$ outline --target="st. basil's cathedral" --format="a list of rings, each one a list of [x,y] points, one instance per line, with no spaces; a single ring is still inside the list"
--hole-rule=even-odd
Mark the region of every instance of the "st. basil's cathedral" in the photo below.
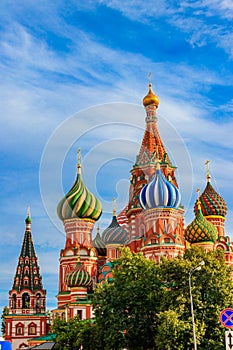
[[[215,190],[211,183],[211,177],[208,160],[206,164],[206,186],[202,193],[198,190],[197,200],[194,206],[194,220],[185,228],[184,215],[185,210],[181,203],[181,196],[175,173],[177,169],[172,163],[166,150],[158,130],[156,113],[159,105],[159,99],[154,93],[149,82],[149,90],[143,100],[146,116],[145,120],[146,124],[141,146],[134,165],[131,171],[128,204],[117,217],[115,204],[114,202],[112,220],[109,226],[101,233],[97,222],[97,234],[93,240],[93,235],[94,226],[101,216],[102,210],[101,202],[86,187],[81,171],[81,155],[79,150],[78,154],[77,177],[72,187],[57,206],[58,217],[63,221],[66,238],[64,246],[60,252],[59,285],[57,297],[57,309],[53,311],[53,317],[60,316],[67,320],[77,315],[82,319],[86,319],[94,317],[91,304],[92,295],[97,283],[101,283],[108,278],[111,282],[113,262],[120,254],[119,247],[128,246],[132,252],[142,252],[146,258],[160,262],[161,257],[173,258],[184,253],[185,249],[193,245],[200,245],[207,251],[218,249],[223,249],[225,256],[226,264],[233,265],[233,244],[225,233],[224,225],[227,208],[225,201]],[[9,294],[9,314],[6,318],[6,340],[12,341],[13,350],[23,348],[34,339],[42,339],[46,336],[48,319],[45,306],[46,292],[43,288],[39,267],[31,233],[31,219],[29,213],[26,219],[26,229],[12,288]]]

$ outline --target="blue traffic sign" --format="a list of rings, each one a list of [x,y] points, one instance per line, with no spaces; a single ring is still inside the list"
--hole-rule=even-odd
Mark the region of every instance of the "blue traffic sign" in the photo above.
[[[225,308],[227,309],[222,310],[220,314],[220,321],[223,326],[227,328],[233,328],[233,309],[229,308]]]

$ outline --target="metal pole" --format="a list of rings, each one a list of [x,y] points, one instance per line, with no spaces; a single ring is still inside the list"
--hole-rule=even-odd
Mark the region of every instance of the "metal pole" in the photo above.
[[[191,312],[192,320],[193,332],[194,350],[197,350],[196,335],[195,323],[194,314],[193,302],[192,293],[192,287],[191,280],[192,274],[196,271],[200,270],[205,263],[206,262],[202,261],[197,266],[192,269],[191,270],[189,274],[189,284],[190,298]]]
[[[189,274],[189,284],[190,296],[191,312],[192,319],[193,333],[194,349],[195,350],[197,350],[196,337],[195,325],[194,312],[193,306],[192,289],[191,280],[192,272],[194,272],[194,270],[190,270],[192,271]]]

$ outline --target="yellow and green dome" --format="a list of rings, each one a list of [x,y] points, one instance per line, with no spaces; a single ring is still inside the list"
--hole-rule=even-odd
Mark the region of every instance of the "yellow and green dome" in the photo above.
[[[101,203],[87,188],[83,182],[81,174],[81,166],[79,161],[78,163],[78,172],[76,180],[74,184],[70,190],[65,196],[59,203],[57,207],[57,213],[60,219],[63,220],[75,218],[86,219],[90,219],[95,221],[98,220],[102,213],[102,207]]]
[[[194,220],[189,224],[185,230],[184,235],[185,239],[190,243],[211,242],[215,242],[218,236],[218,232],[216,227],[210,222],[205,218],[201,210],[201,207],[200,200],[198,200],[197,205],[198,205],[198,209]]]

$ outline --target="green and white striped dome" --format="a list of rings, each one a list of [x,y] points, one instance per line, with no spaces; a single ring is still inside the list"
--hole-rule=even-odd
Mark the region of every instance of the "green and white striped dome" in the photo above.
[[[67,275],[66,280],[67,286],[71,288],[74,287],[88,286],[91,285],[92,281],[90,274],[82,268],[84,267],[82,265],[79,261],[74,271],[71,272]]]
[[[94,221],[98,220],[102,213],[102,207],[101,203],[87,188],[83,182],[81,174],[81,166],[79,160],[78,165],[78,172],[76,180],[74,184],[70,190],[65,196],[59,203],[57,207],[57,213],[60,219],[63,220],[75,218],[86,219],[90,219]],[[79,155],[80,158],[80,152]]]

